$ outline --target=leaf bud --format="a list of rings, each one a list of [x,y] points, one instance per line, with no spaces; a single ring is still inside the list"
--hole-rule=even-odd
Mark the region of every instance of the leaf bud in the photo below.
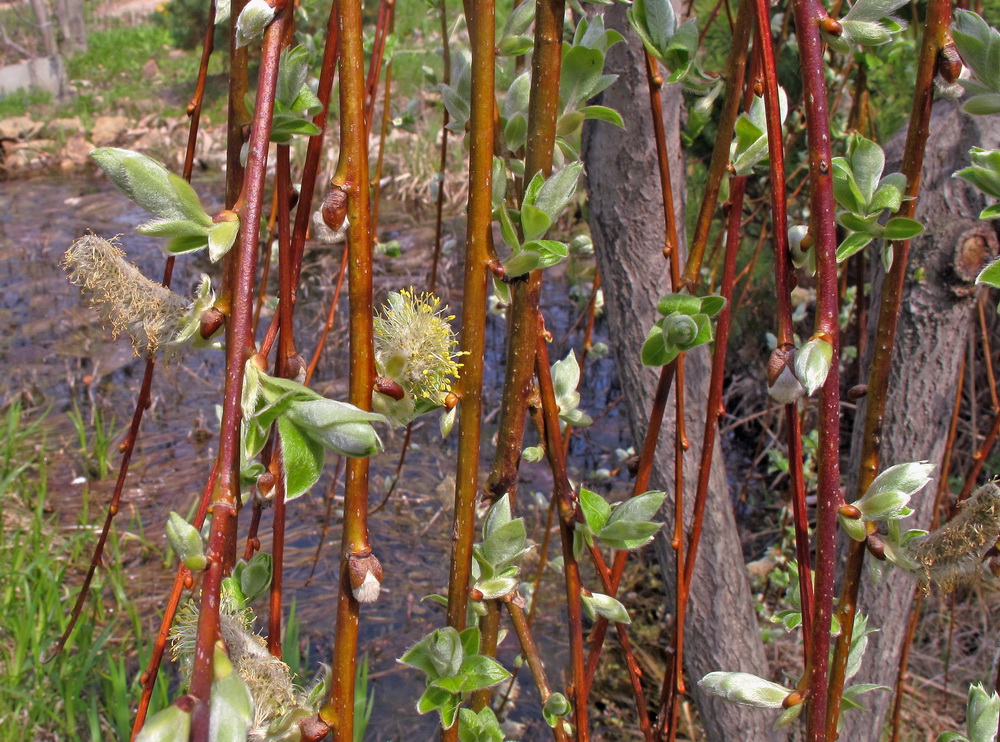
[[[245,46],[252,40],[261,36],[266,28],[275,17],[276,11],[266,0],[250,0],[244,7],[237,20],[237,48]]]
[[[358,554],[352,553],[348,555],[348,570],[353,595],[358,602],[363,604],[374,603],[379,597],[380,587],[383,576],[383,568],[378,559],[369,552]]]
[[[858,520],[862,518],[862,513],[859,508],[851,504],[846,504],[839,507],[838,513],[844,517],[854,520]]]
[[[447,410],[453,410],[460,400],[460,396],[453,391],[448,393],[445,397],[444,404],[444,408]]]
[[[347,209],[347,193],[340,187],[333,187],[324,199],[321,209],[323,220],[327,227],[335,232],[339,232],[343,225],[346,217]]]
[[[954,41],[948,41],[940,50],[938,54],[937,65],[937,71],[940,76],[950,84],[954,84],[959,78],[962,72],[964,66],[960,57]]]
[[[257,483],[256,485],[259,493],[264,497],[268,497],[273,489],[275,482],[275,478],[272,472],[266,471],[257,479]]]
[[[200,316],[199,333],[202,338],[206,340],[210,339],[221,327],[225,320],[225,315],[217,308],[213,306],[203,311]]]
[[[379,376],[375,378],[374,386],[374,390],[379,393],[390,397],[394,400],[399,401],[403,399],[405,395],[405,391],[401,385],[391,378],[384,376]]]
[[[874,558],[882,561],[886,561],[885,549],[885,545],[880,535],[876,533],[868,533],[865,544],[868,551]]]
[[[851,387],[847,392],[847,396],[850,401],[855,402],[867,396],[868,388],[867,384],[859,384]]]
[[[698,333],[698,326],[694,319],[690,316],[683,314],[677,313],[665,318],[663,325],[664,336],[670,345],[680,346],[684,346],[689,344],[694,341]]]
[[[788,694],[782,702],[782,707],[787,709],[801,704],[804,702],[805,698],[803,694],[796,690]]]
[[[770,355],[767,366],[768,394],[776,401],[783,404],[790,404],[795,402],[805,394],[805,388],[795,375],[794,370],[795,351],[794,346],[784,345],[775,349]]]
[[[176,512],[171,512],[166,526],[167,539],[171,547],[177,554],[186,567],[192,571],[204,569],[207,562],[204,552],[201,536],[198,530]]]
[[[828,16],[820,21],[820,26],[822,31],[827,34],[834,37],[840,37],[843,32],[843,28],[840,22],[829,16]]]
[[[329,724],[321,719],[318,714],[302,719],[299,723],[299,728],[301,735],[301,742],[318,742],[329,735],[331,728]]]

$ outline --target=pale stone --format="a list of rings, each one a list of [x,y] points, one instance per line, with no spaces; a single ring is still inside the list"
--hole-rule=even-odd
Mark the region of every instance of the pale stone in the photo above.
[[[127,117],[121,116],[100,116],[95,121],[91,133],[91,140],[99,147],[114,145],[119,138],[129,127],[130,121]]]

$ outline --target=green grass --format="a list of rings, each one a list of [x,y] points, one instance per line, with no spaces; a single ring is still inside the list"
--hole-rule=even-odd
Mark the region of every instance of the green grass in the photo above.
[[[139,695],[136,676],[139,659],[133,650],[138,644],[148,656],[148,648],[139,638],[140,618],[123,591],[125,578],[119,562],[117,539],[110,539],[105,552],[106,568],[98,571],[85,612],[60,656],[47,657],[69,620],[69,612],[96,538],[90,528],[62,528],[56,516],[49,513],[48,473],[41,420],[27,421],[19,405],[13,404],[0,417],[0,430],[4,435],[0,450],[0,525],[0,560],[4,565],[0,578],[0,742],[34,739],[106,739],[127,737],[131,721],[131,705]],[[79,523],[84,526],[90,517],[85,496]],[[166,683],[155,704],[164,705]]]

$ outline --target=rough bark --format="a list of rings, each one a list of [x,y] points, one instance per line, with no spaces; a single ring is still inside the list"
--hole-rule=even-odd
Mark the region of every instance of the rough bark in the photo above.
[[[603,95],[602,103],[621,112],[626,122],[625,132],[602,123],[584,128],[583,152],[587,166],[591,228],[601,274],[616,360],[636,447],[641,446],[658,371],[639,364],[640,348],[655,318],[657,299],[670,291],[668,266],[661,253],[664,242],[664,228],[642,47],[624,21],[624,5],[615,5],[604,14],[607,27],[619,29],[630,41],[616,46],[608,54],[607,71],[621,76]],[[693,693],[709,740],[780,740],[784,735],[771,730],[775,715],[725,702],[697,691],[695,682],[713,670],[744,671],[770,677],[760,638],[743,562],[722,457],[717,447],[711,475],[704,531],[693,581],[685,654],[688,687]],[[685,491],[689,505],[694,495],[707,396],[710,358],[705,347],[688,354],[686,394],[687,435],[692,445],[685,455]],[[683,194],[685,169],[679,143],[680,91],[675,87],[664,87],[663,97],[674,194]],[[654,466],[651,486],[673,493],[673,402],[671,398]],[[655,542],[671,603],[674,595],[674,553],[662,535]],[[683,209],[679,204],[677,217],[683,225]],[[673,512],[669,500],[663,512]]]
[[[916,217],[928,230],[912,242],[887,401],[880,468],[910,461],[927,460],[940,465],[953,404],[961,358],[965,352],[974,295],[973,283],[986,250],[995,255],[998,241],[992,223],[978,221],[978,213],[987,204],[981,194],[963,181],[950,176],[968,163],[968,151],[973,145],[991,149],[1000,145],[1000,126],[993,117],[972,117],[961,114],[953,103],[938,103],[933,117]],[[862,671],[852,680],[894,686],[914,581],[900,570],[893,570],[876,589],[866,574],[860,597],[861,611],[869,616],[869,625],[881,631],[870,636]],[[846,714],[840,739],[864,742],[880,740],[892,693],[876,691],[864,696],[872,714],[854,711]],[[908,527],[925,527],[929,524],[938,476],[912,500],[916,514],[906,521]],[[856,487],[865,406],[857,410],[851,454],[849,492]],[[883,273],[879,267],[870,304],[868,349],[874,347],[874,329]],[[887,162],[900,163],[903,137],[898,136],[887,149]],[[914,275],[918,269],[925,273],[919,282]],[[870,352],[863,362],[866,369],[870,361]]]

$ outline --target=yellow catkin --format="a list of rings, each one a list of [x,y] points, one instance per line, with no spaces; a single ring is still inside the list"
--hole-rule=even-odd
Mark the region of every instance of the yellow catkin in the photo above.
[[[68,273],[69,280],[81,288],[91,307],[97,311],[115,338],[124,333],[129,336],[136,354],[154,354],[160,345],[174,339],[180,331],[188,314],[190,303],[184,298],[143,275],[135,265],[127,261],[123,252],[116,244],[96,235],[89,234],[74,242],[65,254],[62,264]]]
[[[910,548],[910,557],[920,565],[923,570],[925,582],[937,584],[944,590],[948,591],[960,584],[974,579],[986,554],[1000,537],[1000,487],[991,482],[977,490],[963,503],[955,516],[945,525],[913,542]]]
[[[460,354],[457,349],[458,343],[449,323],[455,317],[446,315],[439,298],[429,293],[416,294],[412,288],[391,293],[383,310],[374,319],[376,361],[380,373],[393,379],[415,400],[425,400],[436,406],[442,405],[461,364],[456,361]]]

